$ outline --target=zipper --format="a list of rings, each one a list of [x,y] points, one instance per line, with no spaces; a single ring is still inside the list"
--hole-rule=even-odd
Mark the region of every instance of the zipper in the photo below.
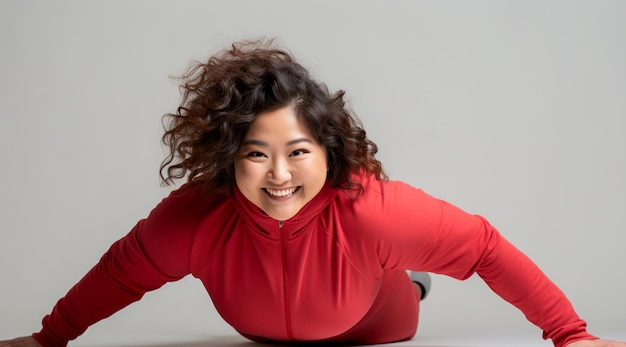
[[[289,340],[294,340],[293,335],[292,318],[290,294],[291,290],[291,286],[289,272],[289,267],[287,253],[287,241],[284,232],[283,228],[285,223],[282,219],[278,225],[281,232],[280,234],[281,246],[281,251],[283,267],[283,279],[284,289],[283,287],[284,295],[285,310],[286,330],[287,336]]]

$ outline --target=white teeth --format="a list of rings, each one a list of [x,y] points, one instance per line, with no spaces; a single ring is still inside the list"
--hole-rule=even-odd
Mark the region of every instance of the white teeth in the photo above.
[[[273,196],[282,197],[290,195],[298,188],[297,187],[286,189],[279,190],[266,188],[265,190],[271,195]]]

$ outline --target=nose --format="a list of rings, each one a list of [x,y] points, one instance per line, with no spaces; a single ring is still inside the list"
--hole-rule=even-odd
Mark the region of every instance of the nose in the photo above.
[[[268,180],[275,184],[279,185],[288,182],[292,177],[290,168],[289,164],[285,158],[277,158],[271,161],[271,166],[267,174]]]

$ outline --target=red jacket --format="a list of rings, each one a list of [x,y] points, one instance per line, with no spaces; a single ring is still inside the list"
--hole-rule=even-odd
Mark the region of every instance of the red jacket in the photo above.
[[[283,222],[272,219],[251,203],[235,188],[233,195],[206,194],[200,184],[186,185],[173,192],[156,207],[146,219],[140,221],[129,234],[112,245],[97,265],[58,302],[51,314],[44,318],[42,331],[33,335],[43,346],[62,346],[84,332],[89,326],[141,298],[144,293],[191,274],[202,281],[221,316],[241,334],[255,340],[296,341],[350,341],[360,343],[381,343],[411,338],[415,332],[419,302],[404,270],[425,271],[465,279],[476,273],[499,295],[517,307],[559,347],[574,340],[595,338],[586,332],[586,324],[576,314],[567,298],[527,257],[508,242],[482,217],[469,214],[404,183],[395,181],[384,182],[367,177],[362,179],[364,194],[355,198],[328,185],[294,217]]]

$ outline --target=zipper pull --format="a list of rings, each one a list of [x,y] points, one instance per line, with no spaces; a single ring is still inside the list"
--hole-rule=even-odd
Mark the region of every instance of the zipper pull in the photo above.
[[[280,220],[279,223],[279,228],[281,228],[282,229],[284,225],[284,220]]]

